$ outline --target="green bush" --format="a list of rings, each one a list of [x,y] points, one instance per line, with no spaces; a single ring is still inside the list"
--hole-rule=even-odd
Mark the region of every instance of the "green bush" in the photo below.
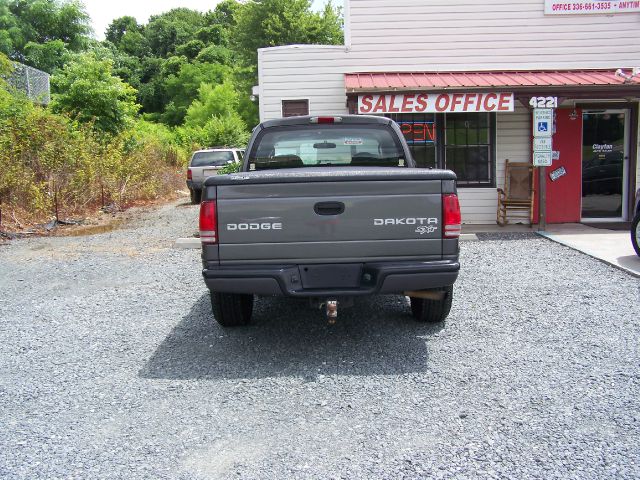
[[[219,169],[218,168],[217,174],[220,175],[235,173],[239,172],[241,168],[242,164],[237,162],[233,162],[226,165]]]

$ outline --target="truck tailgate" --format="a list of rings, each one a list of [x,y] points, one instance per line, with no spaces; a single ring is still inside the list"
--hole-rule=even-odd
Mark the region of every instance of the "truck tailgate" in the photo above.
[[[257,172],[211,178],[206,182],[207,188],[216,188],[220,264],[247,263],[338,263],[391,260],[438,259],[442,258],[441,197],[443,177],[442,172],[417,169],[394,169],[354,170],[346,169],[337,172],[291,171],[265,174]]]

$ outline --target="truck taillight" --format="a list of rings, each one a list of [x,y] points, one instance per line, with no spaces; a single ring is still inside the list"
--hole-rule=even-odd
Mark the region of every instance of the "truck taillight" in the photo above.
[[[217,230],[217,206],[215,200],[206,200],[201,203],[200,208],[199,226],[201,243],[214,244],[218,243]]]
[[[461,215],[458,197],[456,194],[442,194],[443,216],[443,236],[446,238],[458,238],[461,232]]]
[[[192,171],[189,167],[189,169],[187,169],[187,178],[188,180],[192,180]]]

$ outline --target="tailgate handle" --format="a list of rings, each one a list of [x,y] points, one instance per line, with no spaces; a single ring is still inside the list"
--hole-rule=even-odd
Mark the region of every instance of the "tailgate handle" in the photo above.
[[[343,213],[345,209],[344,203],[340,202],[320,202],[315,204],[314,209],[315,213],[319,215],[338,215]]]

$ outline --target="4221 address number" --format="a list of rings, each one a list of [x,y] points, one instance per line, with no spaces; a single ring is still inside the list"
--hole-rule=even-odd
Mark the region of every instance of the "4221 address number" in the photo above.
[[[532,108],[558,108],[558,98],[553,96],[546,96],[548,97],[540,96],[535,97],[531,97],[529,104]]]

